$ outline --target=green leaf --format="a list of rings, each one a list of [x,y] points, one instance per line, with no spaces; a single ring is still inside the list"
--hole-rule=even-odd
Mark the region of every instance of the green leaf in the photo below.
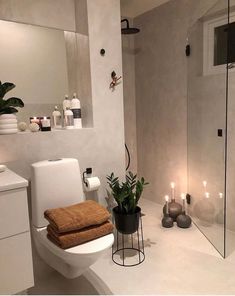
[[[12,107],[8,107],[0,109],[0,115],[4,114],[8,114],[17,113],[18,111],[18,110]]]
[[[6,82],[0,85],[0,99],[4,99],[3,98],[7,92],[8,92],[14,88],[15,88],[15,85],[14,84],[9,82]]]
[[[107,176],[108,184],[112,191],[112,194],[114,198],[118,205],[120,212],[127,214],[130,213],[134,213],[136,209],[136,207],[141,196],[144,188],[144,186],[148,184],[144,179],[143,177],[139,180],[137,179],[137,175],[135,175],[131,172],[129,172],[126,176],[125,182],[120,182],[118,177],[115,177],[113,172],[110,176]]]
[[[14,97],[12,97],[4,101],[5,103],[4,102],[4,107],[20,107],[20,108],[24,107],[24,104],[22,100],[18,98]]]

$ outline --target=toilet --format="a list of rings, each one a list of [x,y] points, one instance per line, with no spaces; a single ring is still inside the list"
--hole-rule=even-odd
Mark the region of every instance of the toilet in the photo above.
[[[88,242],[65,250],[60,248],[48,239],[46,227],[49,223],[44,217],[44,211],[47,209],[67,206],[81,202],[85,200],[83,190],[81,175],[78,160],[70,158],[64,158],[62,159],[46,160],[32,164],[31,185],[32,213],[32,234],[37,251],[42,259],[50,266],[67,278],[75,278],[79,276],[90,266],[97,261],[114,242],[114,237],[112,233]]]

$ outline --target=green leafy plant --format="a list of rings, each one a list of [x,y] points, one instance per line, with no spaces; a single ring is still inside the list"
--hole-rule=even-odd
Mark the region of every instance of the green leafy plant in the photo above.
[[[0,115],[5,114],[10,114],[18,112],[19,111],[15,108],[17,107],[21,107],[20,108],[24,107],[24,103],[23,102],[20,98],[12,97],[5,100],[4,97],[6,94],[8,92],[14,88],[15,88],[15,85],[12,83],[8,82],[2,83],[0,80]]]
[[[148,183],[146,183],[143,177],[139,180],[137,180],[137,175],[135,175],[131,172],[129,172],[126,176],[126,182],[120,182],[118,177],[115,177],[113,172],[110,176],[107,176],[108,183],[110,188],[111,188],[112,192],[111,192],[114,198],[118,205],[118,209],[120,213],[129,214],[135,213],[136,208],[144,188]]]

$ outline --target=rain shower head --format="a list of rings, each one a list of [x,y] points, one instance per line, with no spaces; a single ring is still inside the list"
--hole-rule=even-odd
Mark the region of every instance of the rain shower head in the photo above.
[[[120,21],[122,22],[120,23],[125,22],[126,22],[126,28],[122,28],[121,31],[122,34],[135,34],[140,32],[141,31],[137,28],[131,28],[129,25],[129,21],[126,19],[124,19]]]

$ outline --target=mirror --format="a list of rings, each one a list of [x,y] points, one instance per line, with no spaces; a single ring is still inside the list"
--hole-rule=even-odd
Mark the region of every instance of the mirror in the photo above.
[[[62,104],[65,94],[70,96],[76,91],[81,100],[81,106],[86,115],[92,110],[88,110],[92,103],[85,101],[90,95],[89,82],[84,92],[84,87],[80,87],[79,66],[83,67],[83,72],[87,75],[88,71],[84,71],[85,66],[89,69],[88,42],[88,37],[77,33],[19,23],[4,21],[0,21],[0,38],[1,42],[0,51],[0,80],[3,82],[9,81],[14,83],[17,87],[8,95],[22,98],[25,104],[25,108],[19,109],[17,116],[19,121],[24,121],[29,123],[29,118],[33,116],[51,116],[56,104],[62,112]],[[83,53],[78,55],[85,50],[87,64],[84,65]],[[83,59],[80,66],[79,60]]]

